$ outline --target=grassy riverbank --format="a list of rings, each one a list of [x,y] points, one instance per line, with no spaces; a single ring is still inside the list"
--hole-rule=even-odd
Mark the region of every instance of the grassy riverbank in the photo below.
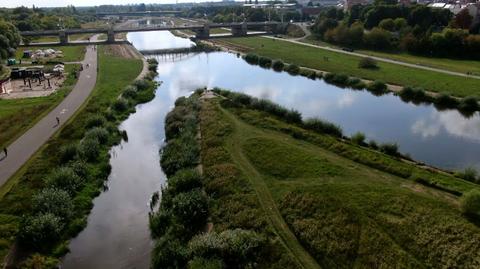
[[[73,71],[74,68],[78,70],[79,66],[77,65],[67,65],[65,68],[68,75],[62,87],[52,94],[44,97],[17,99],[0,99],[0,148],[6,147],[17,138],[20,136],[60,103],[70,92],[76,83],[77,79],[74,78]]]
[[[107,54],[105,47],[99,47],[99,72],[95,88],[86,103],[72,119],[34,155],[25,166],[0,189],[0,252],[3,257],[14,242],[29,254],[40,252],[32,259],[22,259],[29,269],[35,259],[44,266],[55,264],[57,258],[61,257],[67,249],[69,239],[83,229],[92,205],[92,199],[99,194],[103,184],[110,172],[109,157],[109,148],[119,142],[124,135],[117,130],[117,126],[133,111],[136,104],[150,100],[154,95],[154,82],[143,81],[128,87],[140,73],[143,65],[141,59],[123,58]],[[43,203],[38,204],[40,190],[54,197],[70,197],[56,203],[57,211],[51,212]],[[70,209],[63,215],[58,215],[58,210]],[[38,222],[47,225],[38,227]],[[48,234],[44,238],[41,234]]]
[[[329,72],[342,73],[370,80],[381,80],[390,84],[405,86],[411,86],[420,87],[426,90],[431,91],[451,94],[457,96],[462,97],[470,95],[480,97],[478,90],[479,80],[450,75],[393,64],[380,62],[378,64],[379,69],[364,69],[358,67],[360,57],[325,50],[279,40],[275,40],[261,37],[250,37],[248,38],[232,38],[219,40],[220,44],[231,45],[237,49],[254,53],[274,59],[280,59],[288,63]]]
[[[233,254],[225,234],[236,237],[232,231],[252,234],[240,244],[245,244],[254,239],[256,252],[246,251],[247,256],[235,256],[246,266],[256,263],[259,268],[380,267],[440,267],[447,264],[457,267],[475,267],[480,265],[479,246],[471,243],[480,240],[478,221],[461,213],[458,197],[480,186],[434,169],[422,167],[404,159],[395,152],[382,153],[360,142],[343,138],[327,123],[303,121],[297,112],[287,110],[267,101],[262,101],[245,95],[215,90],[227,99],[211,98],[200,100],[198,96],[179,99],[166,121],[167,145],[162,154],[162,167],[169,177],[168,186],[162,193],[159,211],[152,214],[151,227],[157,243],[154,253],[154,268],[164,268],[172,264],[187,265],[191,268],[230,268]],[[187,197],[198,195],[197,188],[207,195],[208,205],[194,231],[182,227],[193,227],[180,217],[187,213],[200,211],[184,202]],[[200,166],[204,176],[187,177],[183,169],[194,169]],[[200,143],[196,142],[196,130],[201,130]],[[326,135],[326,131],[337,136]]]

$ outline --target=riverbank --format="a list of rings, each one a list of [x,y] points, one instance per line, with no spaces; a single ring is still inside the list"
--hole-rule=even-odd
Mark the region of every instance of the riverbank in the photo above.
[[[109,148],[118,143],[125,136],[117,130],[117,125],[132,112],[137,103],[145,102],[153,98],[155,86],[153,82],[139,81],[131,87],[127,87],[141,72],[143,64],[141,59],[123,57],[107,46],[99,46],[99,71],[96,85],[87,102],[63,128],[56,136],[52,137],[16,175],[1,189],[1,209],[2,245],[1,252],[3,256],[14,242],[23,251],[13,253],[6,258],[5,264],[28,265],[34,261],[39,262],[45,266],[58,263],[58,259],[67,251],[68,240],[82,230],[92,206],[92,199],[99,194],[110,172],[109,159]],[[70,208],[68,217],[42,208],[45,204],[38,204],[40,191],[43,195],[65,195],[70,198],[57,203],[57,208]],[[54,221],[43,228],[36,226],[40,219],[44,221]],[[60,189],[54,194],[50,193],[51,187]],[[47,238],[39,237],[43,234],[49,234]],[[146,77],[152,80],[153,74]],[[42,255],[34,254],[38,250]],[[44,231],[48,227],[53,230]],[[36,200],[32,203],[33,196]]]
[[[158,244],[154,259],[156,265],[165,266],[171,263],[205,266],[214,264],[220,268],[228,267],[232,253],[222,251],[223,245],[214,243],[233,231],[254,232],[249,238],[267,238],[267,242],[257,240],[256,251],[241,259],[242,264],[256,263],[266,268],[281,266],[289,268],[304,268],[329,267],[340,264],[348,268],[355,264],[394,267],[407,264],[417,267],[430,266],[435,267],[445,263],[468,267],[478,265],[478,250],[470,245],[471,236],[478,233],[479,227],[460,212],[458,195],[480,187],[448,174],[425,169],[357,142],[325,134],[325,130],[310,128],[293,112],[267,101],[263,101],[241,94],[216,89],[219,99],[210,94],[208,98],[191,97],[179,99],[167,122],[166,130],[171,132],[170,139],[162,156],[162,166],[169,176],[168,188],[163,191],[159,212],[153,215],[153,223],[173,223],[170,225],[185,225],[185,221],[167,208],[176,208],[176,203],[195,192],[195,186],[203,188],[209,199],[208,218],[203,215],[198,226],[207,225],[210,232],[176,241],[167,227],[152,225]],[[177,140],[190,135],[187,128],[181,128],[190,117],[188,106],[194,103],[198,112],[198,122],[201,135],[198,160],[189,158],[192,148],[174,151]],[[192,181],[181,180],[181,169],[195,167],[199,161],[203,168],[203,179]],[[168,170],[176,160],[194,160],[172,170]],[[455,229],[454,233],[443,234],[444,229]],[[458,258],[459,253],[464,254],[468,259]],[[208,243],[209,252],[201,251]],[[184,257],[179,253],[192,253]],[[425,246],[424,241],[433,242]],[[267,261],[274,255],[273,261]]]
[[[369,80],[381,80],[391,85],[420,87],[428,91],[443,93],[460,97],[471,96],[478,96],[477,88],[478,80],[471,78],[465,78],[424,70],[397,65],[390,63],[378,62],[379,69],[364,69],[357,67],[361,57],[347,55],[343,54],[279,40],[260,37],[251,37],[247,38],[232,38],[212,41],[243,52],[251,52],[274,59],[280,59],[286,62],[318,70],[336,73],[344,73]]]

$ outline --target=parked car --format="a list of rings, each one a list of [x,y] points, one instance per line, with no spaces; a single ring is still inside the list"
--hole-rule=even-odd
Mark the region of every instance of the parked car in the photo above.
[[[352,52],[355,50],[352,48],[345,47],[341,49],[348,52]]]

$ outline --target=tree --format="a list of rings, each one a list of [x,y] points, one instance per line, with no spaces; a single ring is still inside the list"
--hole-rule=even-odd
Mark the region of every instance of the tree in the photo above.
[[[364,41],[367,46],[374,49],[387,49],[391,47],[391,41],[390,43],[391,35],[389,32],[384,30],[380,28],[374,27],[371,31],[364,35]]]
[[[469,13],[467,8],[463,9],[454,17],[454,25],[457,27],[464,29],[469,29],[472,24],[473,20],[473,18]]]
[[[377,62],[373,59],[369,57],[363,57],[359,62],[359,68],[370,69],[377,69],[378,67]]]
[[[395,26],[394,20],[390,18],[386,19],[384,19],[379,23],[379,27],[387,31],[391,31],[390,32],[394,31],[396,27]]]
[[[399,31],[408,25],[407,21],[405,20],[407,19],[401,18],[397,18],[394,20],[395,28],[398,32]]]
[[[32,205],[34,212],[45,213],[50,213],[63,219],[68,220],[72,216],[74,208],[73,202],[70,196],[66,191],[58,189],[50,188],[46,188],[41,191],[33,197]]]
[[[60,238],[60,233],[63,229],[63,225],[60,218],[50,213],[45,213],[34,216],[26,217],[20,225],[19,238],[21,243],[36,249],[40,249],[45,248],[49,246]]]
[[[467,215],[476,216],[480,216],[480,191],[476,190],[472,190],[468,192],[463,194],[460,200],[461,208],[462,212]]]

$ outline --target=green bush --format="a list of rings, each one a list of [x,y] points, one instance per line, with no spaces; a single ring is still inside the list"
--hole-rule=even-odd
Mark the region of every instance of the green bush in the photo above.
[[[199,147],[197,143],[193,134],[182,134],[181,138],[170,140],[163,150],[161,158],[161,165],[163,170],[167,176],[171,176],[181,169],[195,167],[198,163],[199,159]]]
[[[156,241],[154,249],[152,253],[152,261],[151,268],[161,268],[170,269],[185,268],[187,262],[188,256],[188,250],[180,240],[175,236],[169,236],[167,235],[160,238]]]
[[[367,90],[371,92],[376,95],[381,95],[386,93],[387,91],[387,86],[384,82],[376,80],[367,85]]]
[[[374,140],[370,140],[368,145],[369,145],[370,148],[377,150],[379,148],[377,142]]]
[[[70,164],[67,166],[73,170],[75,174],[84,179],[86,179],[88,176],[88,169],[86,163],[80,160],[77,160],[73,162],[68,163]]]
[[[438,95],[437,96],[434,100],[435,106],[439,109],[453,108],[457,107],[458,103],[459,102],[448,94],[442,93]]]
[[[98,157],[100,150],[100,142],[96,139],[88,139],[84,138],[80,143],[79,150],[80,155],[83,160],[88,161],[95,161]]]
[[[32,207],[34,212],[39,213],[50,213],[65,220],[69,220],[72,216],[74,211],[74,207],[73,202],[70,195],[66,191],[58,189],[52,188],[47,188],[40,191],[40,192],[33,196]]]
[[[461,209],[464,214],[472,216],[480,216],[480,191],[478,190],[472,190],[463,194],[460,200]]]
[[[136,97],[138,95],[136,87],[132,86],[128,86],[128,88],[127,86],[122,94],[122,97],[127,98],[132,98],[132,99]]]
[[[302,68],[300,72],[300,75],[308,78],[311,79],[315,80],[316,78],[316,74],[315,72],[311,70],[305,69]]]
[[[61,167],[54,170],[45,180],[45,182],[48,187],[61,189],[67,191],[71,196],[84,184],[84,179],[77,175],[73,169],[69,167]]]
[[[208,259],[200,258],[196,257],[189,261],[187,265],[187,269],[221,269],[225,268],[225,267],[223,263],[220,259]]]
[[[411,101],[415,103],[430,101],[431,101],[431,98],[426,95],[425,91],[421,88],[412,87],[406,86],[408,87],[404,87],[399,93],[399,95],[403,101]]]
[[[272,64],[272,60],[269,58],[261,56],[261,57],[258,58],[258,64],[263,67],[270,67]]]
[[[114,102],[113,106],[114,110],[121,112],[123,112],[127,110],[129,105],[128,102],[125,98],[119,98]]]
[[[40,214],[24,218],[21,223],[18,236],[21,243],[28,246],[39,250],[47,248],[57,241],[60,237],[63,226],[61,218],[50,213]]]
[[[284,65],[283,61],[279,60],[274,60],[272,64],[272,68],[276,71],[282,71],[284,67]]]
[[[196,232],[204,227],[206,223],[208,216],[209,211],[208,206],[208,198],[204,192],[195,188],[194,190],[188,192],[180,193],[173,198],[172,203],[172,207],[171,209],[174,216],[178,221],[180,223],[184,226],[186,230],[192,233]]]
[[[379,150],[384,153],[393,156],[398,156],[399,154],[398,149],[398,145],[395,143],[385,143],[381,145],[380,144]]]
[[[179,171],[173,176],[168,179],[168,190],[175,194],[183,192],[187,192],[197,188],[201,188],[203,187],[201,175],[194,169],[185,169]]]
[[[350,77],[347,82],[347,85],[355,89],[362,89],[366,87],[366,85],[361,79],[354,77]]]
[[[299,74],[300,70],[300,69],[297,65],[293,64],[290,64],[284,68],[284,72],[285,71],[292,75],[296,75]]]
[[[259,63],[259,59],[258,55],[250,53],[249,53],[244,56],[245,61],[246,61],[251,64],[257,64]]]
[[[133,84],[137,89],[138,91],[142,91],[148,89],[150,87],[150,83],[146,80],[144,79],[140,79],[142,80],[136,80]]]
[[[471,97],[466,97],[461,100],[459,104],[458,108],[463,111],[475,111],[479,110],[479,106],[478,103],[477,98],[469,96]]]
[[[364,145],[365,143],[365,138],[366,138],[364,134],[360,132],[358,132],[353,135],[352,134],[351,141],[354,143],[360,145]]]
[[[475,168],[471,167],[467,167],[462,171],[456,172],[455,175],[456,176],[472,182],[476,182],[478,179],[478,173]]]
[[[85,135],[85,139],[90,140],[97,140],[100,144],[104,144],[108,142],[109,137],[109,133],[105,128],[101,127],[96,127],[87,131]]]
[[[59,154],[61,163],[66,163],[76,158],[78,154],[79,146],[77,143],[72,143],[64,145],[60,148]]]
[[[359,68],[368,69],[378,69],[378,65],[376,61],[373,59],[369,57],[363,57],[359,62],[358,66]]]
[[[100,127],[104,126],[106,121],[104,117],[102,115],[96,114],[89,117],[86,122],[86,126],[87,130],[89,128],[96,127]]]
[[[340,127],[332,123],[323,120],[318,118],[312,118],[305,120],[303,123],[303,127],[306,129],[314,131],[319,133],[323,133],[331,135],[338,137],[342,137],[342,131]]]

